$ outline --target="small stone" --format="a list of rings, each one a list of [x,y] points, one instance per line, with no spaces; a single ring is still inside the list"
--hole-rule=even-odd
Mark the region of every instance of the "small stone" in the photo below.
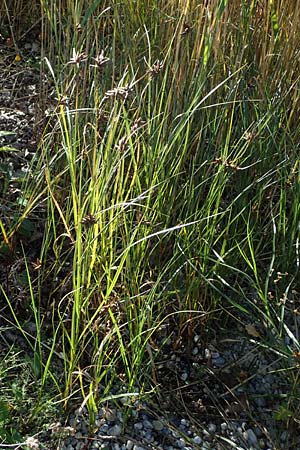
[[[220,427],[222,431],[226,431],[228,427],[227,423],[226,422],[222,422],[224,423],[221,423]]]
[[[202,438],[200,436],[196,435],[196,437],[195,435],[193,439],[192,439],[194,443],[199,445],[200,444],[203,442]]]
[[[182,381],[186,381],[188,378],[188,374],[185,372],[184,371],[181,375],[181,377],[180,377]]]
[[[156,431],[160,431],[164,428],[164,424],[159,420],[155,420],[152,422],[154,430]]]
[[[188,420],[183,418],[182,420],[181,418],[180,424],[184,427],[189,427],[190,423]]]
[[[217,366],[223,366],[225,363],[226,362],[224,358],[220,356],[221,357],[219,357],[215,359],[213,359],[213,364]]]
[[[184,439],[181,438],[176,441],[176,446],[181,449],[183,449],[184,445],[185,447],[185,443]]]
[[[113,426],[114,427],[109,428],[108,433],[108,435],[115,436],[120,436],[122,432],[122,427],[119,425],[117,424]]]
[[[196,343],[200,340],[200,335],[196,334],[193,339],[195,344]]]
[[[211,354],[212,359],[216,359],[220,357],[220,353],[216,351],[212,351]]]
[[[209,423],[208,426],[208,432],[212,434],[216,432],[217,426],[215,424],[211,423]]]
[[[28,107],[28,112],[30,115],[34,115],[35,111],[35,106],[34,104],[30,104]]]
[[[115,409],[108,409],[106,412],[105,417],[107,420],[107,421],[111,422],[115,422],[117,417],[117,413]]]
[[[134,445],[134,444],[131,440],[127,440],[126,446],[126,450],[132,450]]]
[[[201,447],[202,450],[210,450],[211,447],[209,443],[208,442],[204,442]]]
[[[258,440],[257,441],[257,437],[254,432],[250,427],[249,429],[244,431],[243,434],[244,439],[251,445],[256,445]]]
[[[145,419],[143,422],[143,427],[146,429],[153,429],[153,425],[149,420]]]
[[[106,423],[104,423],[99,429],[100,432],[104,434],[106,434],[109,428],[108,424]]]
[[[154,439],[154,438],[151,433],[149,430],[147,433],[146,432],[144,438],[147,443],[152,443]]]
[[[134,429],[139,431],[143,429],[143,423],[139,422],[136,422],[134,425]]]
[[[195,357],[199,352],[199,351],[198,347],[194,347],[192,351],[192,353]]]
[[[211,352],[207,347],[204,352],[205,359],[207,359],[207,360],[211,358]]]

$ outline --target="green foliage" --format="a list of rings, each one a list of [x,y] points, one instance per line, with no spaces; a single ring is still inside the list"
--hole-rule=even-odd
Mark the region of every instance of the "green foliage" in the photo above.
[[[59,414],[58,405],[54,406],[52,401],[53,397],[52,389],[44,391],[42,397],[40,395],[41,391],[37,389],[38,383],[33,369],[31,357],[22,358],[21,354],[11,349],[5,356],[0,358],[0,388],[1,392],[0,401],[0,441],[9,444],[23,441],[24,436],[42,432],[53,422],[53,418]]]

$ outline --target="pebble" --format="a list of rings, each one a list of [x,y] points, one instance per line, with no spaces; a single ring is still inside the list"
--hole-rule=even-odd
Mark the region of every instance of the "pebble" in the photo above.
[[[143,427],[146,429],[153,429],[153,424],[148,420],[144,420],[143,423]]]
[[[195,435],[192,440],[193,440],[194,443],[199,445],[200,444],[203,442],[202,438],[200,436],[196,435]]]
[[[138,430],[139,431],[143,429],[143,423],[139,422],[138,422],[134,424],[134,429]]]
[[[144,438],[147,442],[148,443],[152,443],[154,441],[154,437],[152,435],[151,431],[149,431],[145,434]]]
[[[186,446],[184,445],[186,444],[184,440],[184,439],[181,438],[176,441],[176,446],[181,449]]]
[[[183,372],[181,375],[181,377],[180,377],[182,381],[186,381],[188,378],[188,373],[187,372]]]
[[[257,437],[254,432],[251,428],[249,428],[243,432],[243,436],[246,441],[251,445],[256,445],[258,441]]]
[[[126,450],[131,450],[133,449],[134,443],[130,440],[128,440],[126,444]]]
[[[216,432],[217,426],[214,424],[213,423],[209,423],[208,425],[208,429],[207,427],[209,433],[212,434],[214,434]]]
[[[260,448],[261,449],[265,449],[266,444],[264,440],[265,439],[259,439],[258,443]]]
[[[105,423],[100,427],[99,431],[104,434],[107,434],[108,428],[109,430],[109,425],[106,423]]]
[[[117,413],[116,410],[112,409],[110,409],[106,411],[105,417],[109,422],[113,422],[115,421],[117,417]]]
[[[222,431],[226,431],[228,428],[228,426],[226,422],[222,422],[220,426]]]
[[[204,442],[201,447],[202,450],[210,450],[211,448],[210,444],[208,442]]]
[[[119,425],[117,424],[112,427],[108,429],[108,435],[115,436],[116,436],[116,437],[121,435],[122,431],[122,427]]]
[[[210,359],[211,357],[211,352],[207,347],[204,352],[205,359]]]
[[[160,421],[159,420],[155,420],[152,422],[154,430],[156,431],[160,431],[164,428],[164,424]]]
[[[190,424],[189,420],[183,418],[182,420],[181,418],[180,424],[184,426],[185,427],[189,427],[190,425]]]
[[[214,365],[219,366],[223,366],[226,362],[224,358],[220,356],[220,357],[217,358],[212,361]]]

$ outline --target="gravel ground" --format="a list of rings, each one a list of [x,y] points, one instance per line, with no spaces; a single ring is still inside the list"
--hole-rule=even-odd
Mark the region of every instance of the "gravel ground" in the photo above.
[[[170,385],[162,388],[162,402],[148,404],[138,400],[132,407],[130,418],[126,422],[122,412],[122,400],[118,408],[114,403],[107,403],[97,414],[94,431],[89,432],[86,409],[79,409],[68,420],[73,434],[63,441],[59,448],[63,450],[83,449],[144,450],[152,449],[175,450],[209,449],[213,450],[230,449],[248,450],[261,449],[300,449],[300,434],[285,428],[282,421],[275,419],[276,411],[280,410],[282,398],[290,392],[289,380],[282,376],[282,358],[279,354],[275,358],[273,352],[263,351],[255,339],[238,338],[221,342],[218,348],[212,345],[202,349],[200,335],[194,335],[193,357],[191,365],[180,354],[172,353],[165,362],[161,364],[161,370],[164,374],[164,384],[168,383],[168,377],[165,365],[177,375],[177,387],[170,379]],[[259,329],[259,324],[255,325],[251,331]],[[127,397],[123,397],[123,404],[127,403]],[[200,376],[198,368],[202,368]]]

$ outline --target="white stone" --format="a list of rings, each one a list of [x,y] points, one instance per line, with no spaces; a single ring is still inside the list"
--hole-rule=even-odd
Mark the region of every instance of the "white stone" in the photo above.
[[[223,424],[222,422],[220,426],[222,431],[226,431],[228,427],[227,423],[225,421]]]
[[[193,442],[196,444],[201,444],[203,441],[201,437],[197,435],[195,437],[194,435]]]
[[[130,440],[128,440],[126,444],[126,450],[131,450],[133,449],[134,443]]]

